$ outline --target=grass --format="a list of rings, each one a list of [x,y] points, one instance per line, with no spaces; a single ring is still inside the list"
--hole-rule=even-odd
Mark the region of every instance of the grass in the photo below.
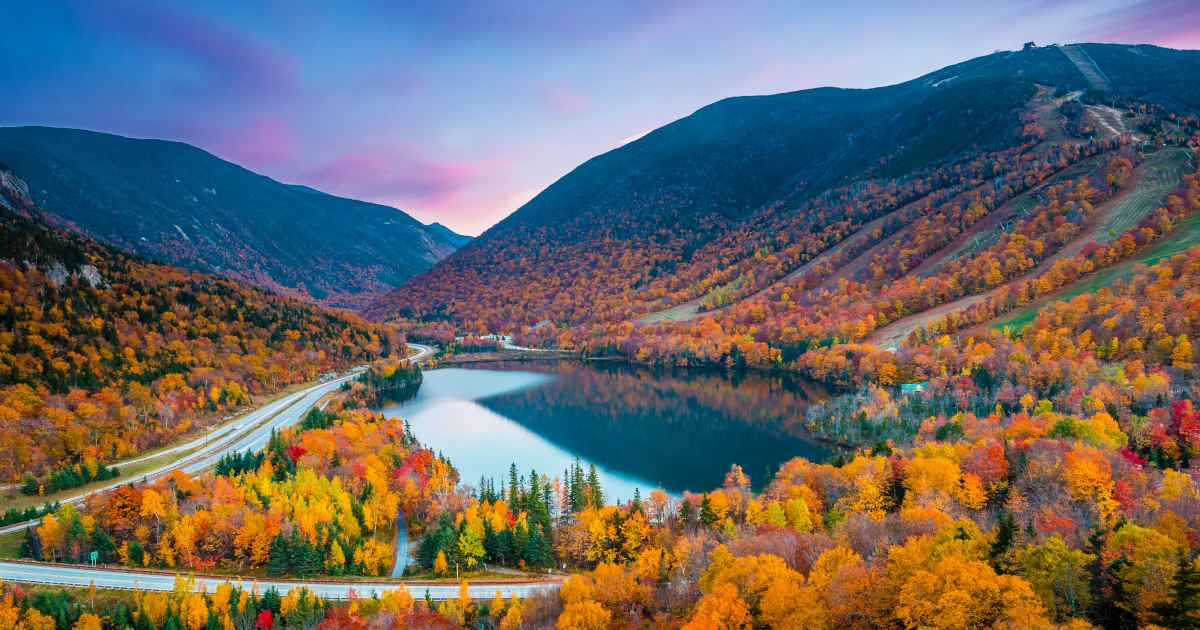
[[[25,495],[20,492],[20,486],[9,490],[6,494],[0,497],[0,512],[6,511],[11,508],[15,508],[23,510],[29,507],[39,507],[48,502],[53,502],[74,497],[117,482],[134,482],[140,480],[143,475],[173,461],[177,461],[192,454],[197,449],[189,449],[172,455],[174,460],[166,458],[144,460],[128,466],[119,466],[120,477],[102,481],[94,481],[79,487],[43,495]]]
[[[1033,322],[1039,310],[1051,302],[1066,301],[1085,293],[1091,293],[1120,279],[1127,278],[1135,265],[1140,264],[1151,266],[1178,253],[1200,244],[1200,215],[1184,219],[1175,228],[1169,237],[1161,240],[1133,258],[1124,262],[1089,275],[1079,282],[1056,293],[1028,304],[994,320],[990,327],[994,329],[1000,329],[1006,325],[1018,329]]]
[[[650,314],[642,318],[641,323],[645,324],[666,321],[686,321],[694,318],[698,312],[698,304],[687,304],[670,308]]]
[[[119,481],[126,482],[135,482],[146,474],[163,466],[181,461],[195,453],[200,447],[188,449],[158,458],[146,456],[195,440],[203,434],[198,431],[190,431],[168,444],[137,455],[130,459],[143,459],[133,464],[124,464],[117,462],[108,465],[117,466],[120,471],[120,478],[103,481],[96,481],[80,487],[39,496],[29,496],[20,493],[21,483],[0,495],[0,512],[13,508],[22,509],[41,506],[48,501],[53,502],[71,498]],[[250,408],[237,412],[235,416],[227,421],[213,426],[210,431],[224,426],[242,421],[246,415],[290,394],[318,383],[314,381],[289,385],[274,394],[254,397]],[[341,393],[335,390],[320,400],[317,404]],[[254,426],[258,426],[275,418],[273,413]],[[223,439],[224,434],[213,439]]]
[[[25,536],[25,530],[20,530],[6,534],[0,534],[0,559],[19,559],[21,546]]]
[[[1109,220],[1100,228],[1105,231],[1106,241],[1112,241],[1126,229],[1134,225],[1163,204],[1165,197],[1175,189],[1188,170],[1187,166],[1190,152],[1182,150],[1163,150],[1148,155],[1146,162],[1147,172],[1143,182],[1105,213]]]

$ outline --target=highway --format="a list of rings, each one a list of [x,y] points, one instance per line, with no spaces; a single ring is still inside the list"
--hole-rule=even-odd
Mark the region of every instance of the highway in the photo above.
[[[161,477],[181,468],[189,474],[194,474],[207,468],[224,455],[264,447],[272,431],[297,423],[309,409],[325,394],[338,388],[344,382],[357,376],[366,368],[359,367],[352,370],[346,375],[293,393],[249,413],[239,420],[231,423],[228,430],[223,430],[215,437],[210,435],[206,445],[202,445],[197,451],[179,460],[171,462],[132,479],[122,478],[111,483],[84,493],[59,498],[52,496],[47,498],[65,503],[81,504],[88,496],[108,491],[125,484]],[[417,344],[408,344],[418,352],[407,358],[416,362],[433,353],[432,348]],[[0,528],[0,534],[23,530],[31,521]]]
[[[264,448],[272,431],[295,424],[323,396],[363,371],[360,367],[341,377],[292,393],[233,422],[194,453],[135,479],[124,479],[86,493],[59,499],[63,503],[80,503],[87,497],[132,482],[159,477],[180,468],[190,474],[200,473],[226,454]],[[97,588],[169,591],[174,587],[175,574],[28,562],[0,561],[0,581],[41,584],[85,588],[94,583]],[[296,586],[307,586],[317,595],[326,599],[348,599],[352,591],[361,597],[399,587],[402,583],[382,581],[340,582],[323,580],[307,581],[280,581],[258,581],[260,591],[274,587],[282,593]],[[481,584],[469,586],[471,597],[479,599],[491,598],[498,589],[505,598],[514,594],[524,599],[540,589],[558,587],[558,580]],[[438,600],[458,597],[458,585],[453,583],[423,584],[405,584],[415,598],[429,597]],[[236,583],[240,578],[233,576],[201,576],[195,588],[212,587],[222,582]],[[433,354],[432,348],[417,344],[408,344],[418,352],[407,359],[417,361]],[[401,529],[398,550],[407,560],[406,530]],[[22,530],[29,524],[25,522],[0,529],[0,534]],[[177,451],[193,448],[193,444],[176,447]]]
[[[145,572],[19,562],[0,562],[0,581],[87,588],[94,580],[96,588],[121,589],[139,589],[145,591],[173,591],[175,575],[167,573]],[[403,583],[383,581],[340,582],[326,581],[281,581],[259,580],[257,584],[261,592],[273,587],[282,594],[297,586],[306,586],[315,594],[325,599],[348,599],[352,590],[359,596],[368,597],[372,594],[398,588]],[[471,584],[468,588],[473,599],[490,599],[498,589],[505,598],[515,594],[522,599],[541,589],[557,588],[558,582],[546,582]],[[440,600],[457,598],[459,585],[455,583],[432,584],[404,584],[414,598],[423,598],[427,591],[431,599]],[[209,593],[221,582],[238,583],[237,577],[197,576],[196,591],[207,586]],[[248,580],[243,580],[243,586],[249,588]]]

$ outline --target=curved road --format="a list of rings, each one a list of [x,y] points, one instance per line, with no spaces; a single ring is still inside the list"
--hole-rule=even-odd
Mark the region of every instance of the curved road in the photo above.
[[[18,562],[0,562],[0,580],[6,581],[86,588],[94,581],[96,588],[121,589],[137,589],[153,591],[173,591],[175,575],[166,573],[147,573],[130,571]],[[420,584],[380,581],[342,582],[320,581],[257,581],[260,592],[273,587],[283,594],[295,586],[306,586],[315,594],[326,599],[349,599],[352,590],[357,595],[365,597],[404,586],[414,598],[423,598],[427,591],[430,598],[437,600],[452,599],[458,596],[459,585],[454,583]],[[557,582],[542,583],[538,582],[517,583],[469,584],[469,593],[473,599],[490,599],[498,589],[502,596],[507,598],[514,594],[521,598],[527,597],[542,589],[557,587]],[[197,576],[196,591],[222,582],[237,583],[237,577]]]
[[[294,393],[250,413],[221,431],[215,438],[210,434],[208,444],[192,455],[147,473],[144,478],[155,478],[179,469],[192,474],[202,471],[223,455],[265,446],[272,430],[295,424],[324,395],[360,373],[363,368],[357,368],[347,375]],[[159,572],[145,572],[28,562],[0,561],[0,581],[6,581],[85,588],[94,583],[97,588],[169,591],[174,589],[175,574]],[[344,582],[322,581],[276,581],[258,581],[260,589],[277,588],[281,593],[302,584],[324,599],[348,599],[352,593],[363,596],[405,586],[416,599],[427,595],[434,600],[457,598],[459,586],[453,583],[422,584],[379,581]],[[491,598],[498,589],[503,597],[527,597],[542,589],[558,587],[557,580],[469,585],[470,596],[477,599]],[[87,497],[137,480],[126,479],[61,501],[79,503]],[[197,581],[196,589],[225,581],[235,583],[241,579],[233,576],[203,576]],[[407,534],[402,517],[399,524],[397,555],[407,560]],[[433,353],[432,348],[417,344],[409,344],[418,353],[407,358],[417,361]],[[0,529],[0,534],[23,530],[29,523],[21,523]]]
[[[180,468],[191,475],[202,471],[224,455],[264,447],[272,431],[297,423],[309,409],[325,394],[339,387],[345,381],[356,377],[364,368],[356,368],[346,375],[293,393],[248,414],[236,422],[232,423],[215,438],[211,434],[207,440],[207,444],[188,456],[155,469],[141,476],[131,479],[122,479],[84,493],[58,499],[63,503],[81,504],[88,496],[105,492],[126,484],[144,479],[153,479],[167,475]],[[418,353],[407,358],[415,362],[433,353],[432,348],[417,344],[409,344]],[[39,523],[40,519],[0,528],[0,535],[22,530],[29,525]]]

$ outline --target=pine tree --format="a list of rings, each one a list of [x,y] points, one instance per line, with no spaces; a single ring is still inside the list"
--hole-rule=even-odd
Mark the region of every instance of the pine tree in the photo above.
[[[583,510],[586,505],[587,498],[583,471],[580,459],[577,455],[575,460],[573,469],[571,473],[570,494],[571,512],[577,513]]]
[[[508,502],[510,507],[514,513],[520,510],[520,488],[518,478],[518,472],[515,463],[512,463],[509,472],[510,480],[508,494]]]
[[[111,561],[116,549],[115,545],[111,537],[98,526],[93,529],[92,540],[92,547],[98,554],[100,562],[106,563]]]
[[[145,559],[145,552],[144,548],[140,542],[135,540],[130,543],[127,553],[127,560],[129,565],[135,567],[143,566]]]
[[[273,576],[281,576],[287,574],[290,569],[290,552],[288,544],[280,532],[270,544],[267,567],[267,574]]]
[[[593,463],[589,470],[587,481],[588,504],[594,508],[599,509],[604,507],[604,501],[602,489],[598,477],[598,471]]]
[[[1018,527],[1012,515],[1007,512],[1003,512],[1000,516],[998,521],[996,537],[991,547],[990,555],[993,560],[1000,557],[1009,550],[1014,542],[1018,531]]]
[[[1180,552],[1178,559],[1179,567],[1170,590],[1170,598],[1156,603],[1151,609],[1151,621],[1157,625],[1170,630],[1193,630],[1200,629],[1200,570],[1186,552]]]
[[[21,548],[20,553],[20,558],[30,558],[36,560],[42,560],[42,543],[37,531],[27,526]]]
[[[300,573],[304,568],[307,556],[307,551],[308,543],[307,539],[300,536],[299,527],[294,527],[288,542],[288,561],[289,569],[293,572]]]

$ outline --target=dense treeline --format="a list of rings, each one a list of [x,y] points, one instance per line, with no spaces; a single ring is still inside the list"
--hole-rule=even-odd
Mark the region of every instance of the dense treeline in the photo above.
[[[193,479],[180,471],[150,484],[124,486],[89,500],[81,509],[67,503],[27,532],[23,553],[38,560],[83,563],[94,550],[102,563],[196,570],[263,570],[270,575],[378,575],[390,566],[393,556],[389,543],[398,517],[408,515],[419,522],[430,513],[437,514],[458,477],[451,465],[420,446],[403,423],[358,409],[310,412],[299,429],[273,432],[263,452],[234,454],[217,461],[214,479]]]
[[[65,489],[77,488],[93,481],[104,481],[119,477],[119,469],[115,466],[110,467],[93,460],[87,465],[76,464],[52,471],[44,479],[39,479],[27,473],[21,488],[21,492],[26,495],[41,495]]]
[[[151,262],[34,222],[43,216],[10,173],[3,174],[0,190],[6,209],[0,209],[0,237],[6,260],[0,263],[0,423],[0,480],[16,481],[27,473],[40,478],[54,471],[95,471],[99,462],[111,462],[169,442],[201,421],[225,415],[249,404],[252,396],[275,392],[285,386],[401,351],[403,339],[389,328],[365,323],[353,315],[328,311],[212,276]]]

